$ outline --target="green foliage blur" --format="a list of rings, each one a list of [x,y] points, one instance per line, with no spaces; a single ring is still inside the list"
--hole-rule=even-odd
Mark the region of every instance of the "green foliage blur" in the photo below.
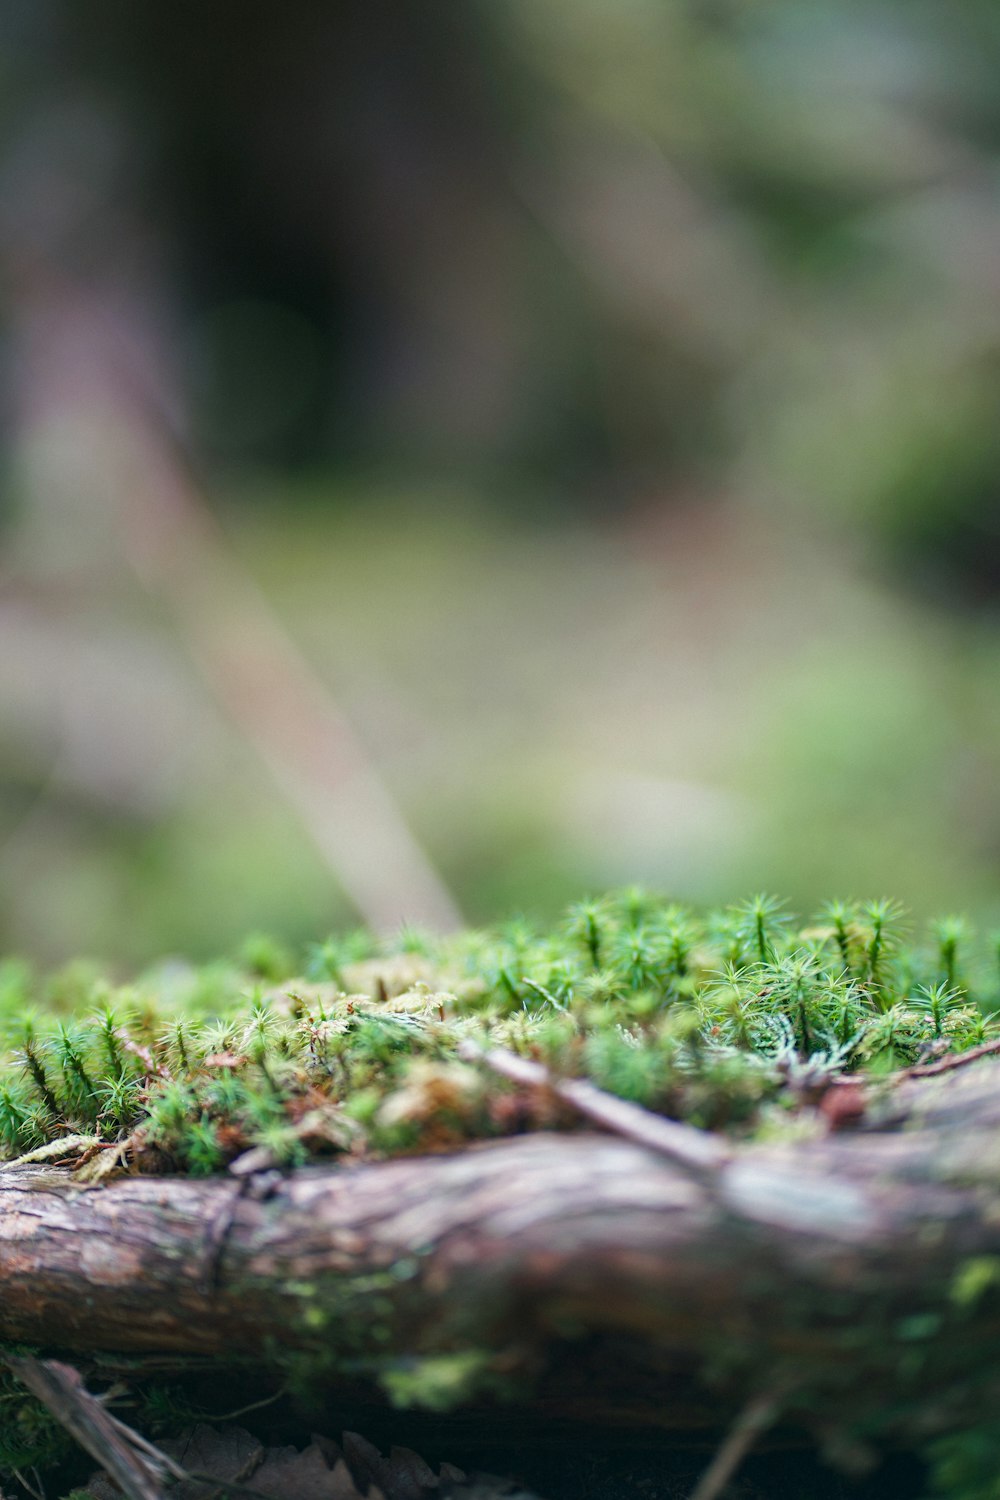
[[[864,899],[892,889],[917,916],[960,908],[990,927],[1000,910],[1000,425],[1000,11],[987,0],[767,0],[484,0],[269,6],[228,1],[191,13],[89,0],[5,0],[0,121],[0,351],[6,395],[0,492],[0,948],[54,963],[84,952],[130,967],[172,950],[200,959],[265,928],[293,945],[357,919],[343,881],[312,835],[325,809],[304,810],[204,674],[183,586],[165,589],[143,561],[152,512],[137,512],[149,468],[123,458],[96,381],[98,328],[140,365],[127,393],[223,532],[223,547],[338,706],[466,919],[483,922],[522,909],[549,916],[582,891],[639,879],[678,898],[721,904],[766,885],[810,910],[833,888]],[[219,552],[206,550],[200,599],[211,598]],[[219,572],[217,633],[226,632],[226,583]]]

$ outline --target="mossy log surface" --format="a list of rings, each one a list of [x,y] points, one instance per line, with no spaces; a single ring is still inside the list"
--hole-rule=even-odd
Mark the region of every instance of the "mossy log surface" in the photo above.
[[[277,1359],[297,1351],[336,1381],[370,1377],[398,1396],[401,1381],[453,1359],[469,1378],[454,1398],[474,1401],[495,1392],[553,1413],[636,1421],[679,1430],[716,1425],[747,1400],[773,1389],[789,1416],[821,1432],[835,1427],[906,1438],[932,1432],[985,1409],[996,1397],[1000,1363],[1000,1064],[986,1060],[945,1076],[897,1084],[877,1126],[798,1141],[740,1147],[702,1173],[611,1136],[538,1134],[469,1148],[453,1155],[407,1158],[346,1169],[310,1168],[245,1191],[233,1179],[136,1178],[84,1189],[57,1167],[11,1166],[0,1171],[0,1340],[64,1351]]]

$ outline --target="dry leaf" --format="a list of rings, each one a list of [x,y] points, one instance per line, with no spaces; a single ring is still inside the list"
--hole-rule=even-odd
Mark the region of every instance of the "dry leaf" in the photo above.
[[[262,1464],[252,1476],[252,1489],[272,1500],[381,1500],[377,1491],[368,1491],[367,1495],[357,1489],[345,1464],[340,1459],[332,1469],[318,1444],[314,1443],[301,1452],[293,1447],[269,1449]]]
[[[161,1444],[162,1451],[192,1475],[199,1475],[170,1489],[171,1496],[183,1500],[226,1500],[225,1482],[239,1484],[268,1500],[537,1500],[513,1482],[487,1475],[466,1476],[462,1470],[444,1463],[438,1476],[414,1450],[394,1445],[387,1458],[361,1434],[344,1432],[341,1444],[317,1435],[304,1451],[291,1446],[266,1449],[243,1428],[214,1429],[201,1424],[175,1440]],[[92,1477],[87,1491],[93,1500],[120,1500],[120,1493],[103,1474]]]
[[[376,1486],[383,1492],[386,1500],[425,1500],[429,1497],[437,1497],[440,1492],[439,1479],[421,1457],[411,1449],[393,1446],[388,1458],[384,1458],[374,1446],[358,1434],[345,1432],[342,1439],[344,1456],[359,1487]]]
[[[158,1446],[188,1473],[206,1476],[208,1480],[190,1480],[170,1489],[171,1496],[183,1500],[208,1500],[226,1493],[220,1486],[211,1484],[211,1480],[235,1483],[245,1482],[254,1474],[264,1455],[263,1445],[248,1432],[238,1427],[229,1427],[219,1430],[204,1424],[199,1424],[176,1439],[164,1441]]]

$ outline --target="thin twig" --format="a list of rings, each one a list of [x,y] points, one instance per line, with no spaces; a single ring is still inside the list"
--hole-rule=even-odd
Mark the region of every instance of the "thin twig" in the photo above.
[[[896,1076],[901,1079],[931,1077],[947,1073],[963,1067],[984,1057],[1000,1053],[1000,1039],[994,1039],[959,1054],[951,1055],[933,1063],[915,1066],[901,1071]]]
[[[4,1355],[3,1359],[14,1375],[28,1388],[84,1450],[104,1468],[129,1500],[164,1500],[164,1479],[169,1476],[183,1479],[187,1475],[167,1456],[109,1413],[99,1399],[86,1390],[78,1372],[71,1367],[55,1361],[42,1361],[30,1356]]]
[[[716,1500],[751,1450],[760,1434],[773,1424],[779,1408],[778,1398],[774,1392],[754,1397],[739,1415],[691,1494],[690,1500]]]
[[[12,1472],[20,1485],[33,1500],[46,1500],[45,1492],[39,1483],[32,1484],[20,1469],[12,1468]],[[38,1480],[37,1470],[34,1471],[36,1481]]]
[[[5,1363],[74,1438],[114,1480],[128,1500],[165,1500],[166,1492],[163,1482],[167,1477],[178,1482],[197,1481],[234,1494],[262,1497],[264,1492],[239,1482],[185,1468],[145,1437],[107,1410],[101,1398],[87,1391],[77,1370],[55,1361],[41,1361],[33,1357],[2,1356]],[[274,1397],[242,1409],[247,1412],[268,1404]],[[20,1475],[16,1476],[30,1495],[35,1492]]]
[[[206,1419],[212,1422],[221,1423],[231,1422],[247,1414],[272,1405],[284,1397],[287,1393],[287,1388],[283,1386],[278,1391],[271,1395],[243,1406],[233,1411],[220,1414],[208,1413]]]
[[[730,1161],[730,1149],[704,1131],[654,1114],[633,1103],[612,1096],[586,1080],[558,1080],[542,1065],[501,1048],[484,1049],[471,1040],[463,1040],[457,1048],[462,1060],[478,1063],[515,1083],[548,1090],[584,1117],[612,1133],[666,1156],[696,1176],[712,1175]]]
[[[112,1413],[108,1413],[112,1425],[129,1447],[146,1456],[151,1460],[155,1471],[166,1470],[174,1480],[183,1481],[189,1477],[188,1472],[149,1440]]]
[[[391,930],[407,919],[443,931],[462,926],[458,907],[402,813],[370,751],[324,681],[314,671],[226,540],[196,479],[172,417],[160,352],[137,339],[97,290],[65,278],[56,266],[40,264],[34,256],[31,289],[15,287],[16,332],[29,377],[22,383],[25,436],[33,426],[84,426],[91,440],[82,446],[96,471],[87,477],[109,499],[127,562],[147,590],[166,605],[207,685],[244,740],[257,752],[329,868],[366,921],[377,930]]]

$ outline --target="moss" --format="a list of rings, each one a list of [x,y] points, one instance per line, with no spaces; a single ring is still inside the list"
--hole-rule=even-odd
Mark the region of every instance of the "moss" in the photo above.
[[[974,1309],[988,1291],[1000,1285],[1000,1257],[988,1255],[967,1258],[957,1269],[949,1291],[950,1300],[957,1307],[969,1310]]]
[[[946,1497],[950,1500],[1000,1500],[1000,1437],[994,1422],[947,1435],[928,1446],[927,1455],[930,1467],[930,1489],[932,1494]]]
[[[718,1131],[773,1133],[816,1100],[832,1077],[863,1068],[876,1074],[974,1045],[997,1034],[995,952],[989,943],[981,951],[963,920],[948,916],[914,941],[894,902],[832,903],[801,923],[776,900],[761,895],[726,911],[702,914],[634,888],[578,903],[548,932],[522,921],[441,940],[407,930],[392,944],[360,932],[314,945],[300,965],[278,944],[258,934],[246,942],[239,963],[153,969],[126,988],[114,988],[90,966],[72,965],[47,981],[11,959],[0,963],[0,1154],[11,1159],[70,1135],[96,1139],[82,1170],[100,1176],[104,1166],[210,1174],[252,1150],[259,1165],[294,1166],[316,1157],[371,1156],[450,1148],[472,1139],[574,1123],[538,1094],[477,1073],[456,1060],[456,1045],[466,1037],[538,1059],[560,1076],[589,1076],[602,1088],[660,1113]]]
[[[462,1040],[501,1046],[542,1062],[557,1076],[582,1076],[653,1111],[731,1134],[781,1138],[817,1129],[814,1104],[832,1078],[861,1070],[878,1073],[973,1046],[997,1034],[995,939],[981,949],[963,922],[950,917],[913,938],[892,902],[832,903],[803,923],[772,898],[758,897],[724,912],[698,913],[635,889],[581,902],[549,931],[522,921],[440,940],[412,932],[380,945],[366,932],[320,943],[297,965],[280,946],[255,936],[238,963],[152,969],[125,989],[76,964],[51,981],[10,960],[0,963],[0,1155],[10,1158],[49,1148],[79,1158],[82,1172],[103,1176],[105,1166],[202,1174],[222,1171],[244,1152],[260,1167],[453,1148],[465,1141],[541,1128],[573,1128],[575,1119],[542,1092],[515,1087],[457,1059]],[[378,1353],[391,1343],[401,1282],[419,1287],[421,1246],[411,1254],[334,1294],[301,1280],[285,1288],[296,1300],[307,1347],[291,1358],[274,1349],[266,1357],[307,1386],[329,1374],[363,1376],[380,1383],[394,1401],[442,1410],[496,1385],[489,1358],[477,1348],[406,1360]],[[827,1309],[846,1351],[866,1353],[887,1376],[917,1385],[944,1320],[967,1320],[1000,1281],[1000,1261],[980,1256],[958,1266],[937,1307],[886,1311],[884,1326],[853,1326],[850,1306]],[[0,1469],[51,1461],[61,1438],[32,1398],[0,1382]],[[936,1473],[973,1472],[983,1450],[980,1431],[932,1453]],[[701,1374],[711,1382],[756,1357],[741,1341],[725,1337]],[[812,1318],[815,1310],[774,1297],[789,1325]],[[801,1371],[800,1400],[828,1401]]]
[[[489,1355],[483,1351],[468,1350],[452,1354],[395,1362],[380,1373],[379,1382],[395,1407],[417,1407],[432,1411],[445,1412],[494,1387]]]
[[[0,1374],[0,1474],[4,1475],[58,1464],[72,1448],[72,1440],[47,1409],[11,1375],[5,1371]]]

